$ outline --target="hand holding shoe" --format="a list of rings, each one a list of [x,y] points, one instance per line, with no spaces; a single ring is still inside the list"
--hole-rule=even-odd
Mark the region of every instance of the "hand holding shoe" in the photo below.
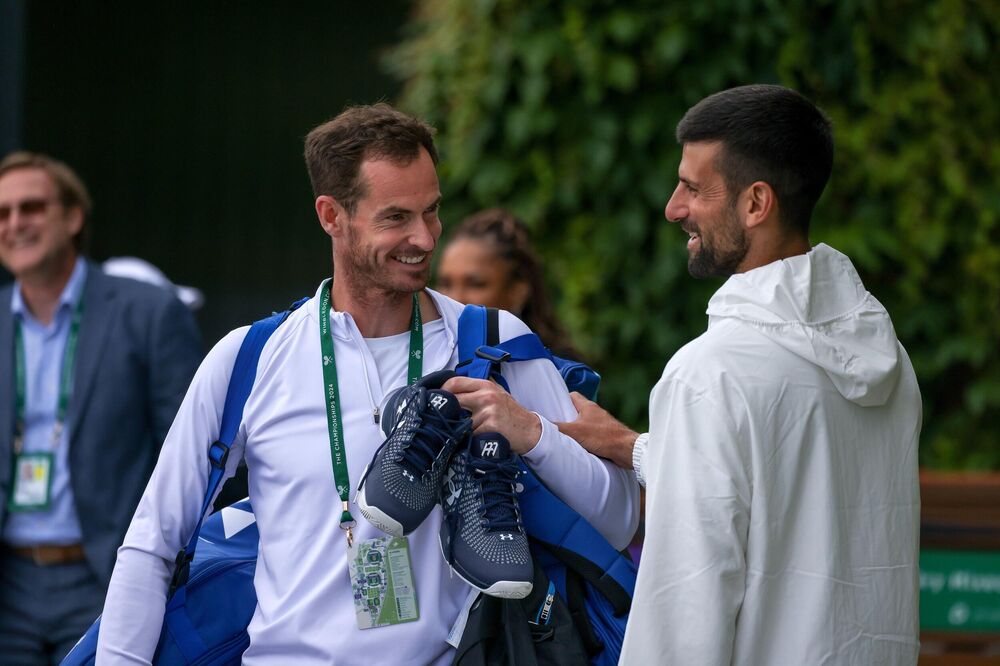
[[[474,433],[493,432],[502,433],[508,440],[514,453],[521,454],[529,452],[538,442],[541,436],[541,422],[536,414],[527,410],[519,404],[501,387],[491,381],[461,377],[452,377],[441,388],[454,394],[461,406],[472,413]]]

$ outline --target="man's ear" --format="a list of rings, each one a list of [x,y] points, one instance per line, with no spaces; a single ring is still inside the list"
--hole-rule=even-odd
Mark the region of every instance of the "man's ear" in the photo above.
[[[315,202],[315,209],[320,223],[323,229],[331,238],[335,239],[340,237],[346,233],[347,225],[349,218],[346,210],[337,200],[330,196],[326,195],[320,195]]]
[[[79,206],[67,207],[64,217],[67,223],[67,229],[71,237],[76,237],[82,232],[84,224],[84,214],[82,210]]]
[[[744,199],[742,203],[746,228],[752,229],[769,220],[777,220],[778,203],[776,194],[770,184],[763,181],[756,181],[745,190]]]

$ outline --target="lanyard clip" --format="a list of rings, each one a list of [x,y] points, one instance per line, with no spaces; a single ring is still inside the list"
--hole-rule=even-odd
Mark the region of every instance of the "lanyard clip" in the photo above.
[[[340,524],[341,529],[345,531],[345,535],[347,539],[348,548],[353,547],[353,527],[357,525],[355,520],[349,511],[349,504],[346,500],[342,502],[342,507],[343,511]]]

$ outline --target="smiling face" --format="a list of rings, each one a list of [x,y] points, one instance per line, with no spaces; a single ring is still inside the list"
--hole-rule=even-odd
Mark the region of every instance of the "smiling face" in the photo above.
[[[31,167],[14,169],[0,176],[0,262],[19,280],[43,278],[61,273],[77,257],[73,239],[82,230],[84,213],[78,208],[65,208],[60,200],[57,186],[44,169]]]
[[[335,272],[363,291],[374,291],[386,294],[412,293],[425,288],[430,276],[430,260],[443,227],[438,216],[441,197],[436,170],[430,155],[422,147],[418,156],[408,164],[402,165],[386,159],[367,160],[361,164],[360,175],[366,185],[366,194],[358,202],[354,214],[349,216],[342,207],[338,212],[346,221],[342,238],[335,241]]]
[[[740,271],[749,250],[749,240],[746,228],[737,211],[736,196],[730,195],[724,179],[717,167],[721,144],[717,142],[684,143],[681,162],[678,170],[679,182],[665,209],[665,217],[670,221],[679,223],[689,236],[687,245],[689,273],[696,278],[727,277]]]
[[[486,241],[470,238],[458,238],[448,244],[443,253],[437,272],[437,288],[446,295],[462,303],[470,303],[503,309],[519,315],[523,309],[530,291],[526,282],[518,279],[513,274],[511,263],[498,257],[496,252]]]

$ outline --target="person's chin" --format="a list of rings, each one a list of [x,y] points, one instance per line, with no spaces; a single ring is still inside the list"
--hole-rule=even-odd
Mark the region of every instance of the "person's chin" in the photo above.
[[[45,257],[43,253],[36,251],[26,251],[22,250],[9,253],[0,258],[4,267],[15,277],[23,276],[44,271],[46,264]]]
[[[427,287],[429,280],[429,269],[417,272],[412,272],[408,275],[398,277],[394,282],[397,290],[401,292],[415,292],[420,291]]]

